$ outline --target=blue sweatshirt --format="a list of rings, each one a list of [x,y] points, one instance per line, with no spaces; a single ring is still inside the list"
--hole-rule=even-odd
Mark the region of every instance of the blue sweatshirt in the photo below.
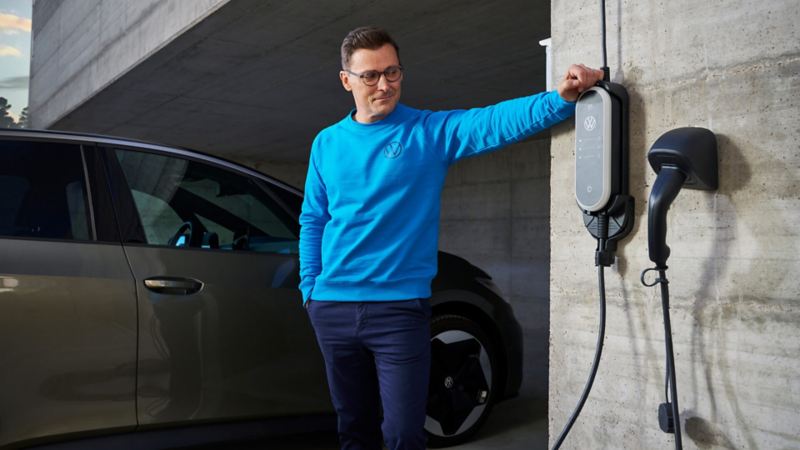
[[[378,122],[368,124],[356,123],[351,114],[318,134],[312,145],[300,222],[301,226],[299,249],[302,299],[346,301],[388,301],[430,297],[431,282],[437,271],[437,262],[440,197],[448,167],[460,159],[485,153],[526,138],[571,116],[574,112],[575,104],[564,101],[555,91],[530,96],[506,101],[483,108],[434,112],[415,109],[399,104],[392,113]]]

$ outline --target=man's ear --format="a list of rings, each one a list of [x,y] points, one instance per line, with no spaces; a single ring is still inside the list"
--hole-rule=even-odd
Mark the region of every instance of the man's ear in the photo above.
[[[340,79],[345,90],[349,92],[352,91],[352,87],[350,84],[350,79],[347,72],[343,70],[339,72]]]

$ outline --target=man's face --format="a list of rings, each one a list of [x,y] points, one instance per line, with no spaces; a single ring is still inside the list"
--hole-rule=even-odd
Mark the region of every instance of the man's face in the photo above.
[[[375,86],[368,86],[357,76],[343,70],[340,74],[340,78],[345,89],[353,93],[356,109],[356,121],[363,123],[371,123],[382,119],[391,113],[395,108],[400,98],[402,77],[394,82],[387,81],[386,76],[381,76]],[[378,49],[373,50],[367,49],[358,49],[351,55],[349,71],[357,73],[362,73],[366,71],[373,70],[381,72],[392,66],[399,66],[400,64],[397,53],[391,44],[386,44]]]

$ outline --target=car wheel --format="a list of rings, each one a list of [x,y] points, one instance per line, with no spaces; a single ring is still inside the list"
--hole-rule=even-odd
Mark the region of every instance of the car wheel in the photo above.
[[[489,415],[493,399],[496,374],[496,360],[493,345],[487,335],[476,322],[465,317],[456,315],[441,315],[433,318],[431,325],[431,374],[425,428],[428,434],[428,445],[432,447],[444,447],[462,443],[471,437],[480,427]]]

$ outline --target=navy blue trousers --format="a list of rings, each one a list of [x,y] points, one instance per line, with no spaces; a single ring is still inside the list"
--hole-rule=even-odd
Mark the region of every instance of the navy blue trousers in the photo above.
[[[431,308],[428,298],[404,301],[374,302],[319,301],[309,300],[308,313],[324,358],[331,397],[338,416],[338,433],[342,450],[380,450],[384,442],[389,450],[421,450],[426,448],[425,422],[430,366],[430,326]]]

